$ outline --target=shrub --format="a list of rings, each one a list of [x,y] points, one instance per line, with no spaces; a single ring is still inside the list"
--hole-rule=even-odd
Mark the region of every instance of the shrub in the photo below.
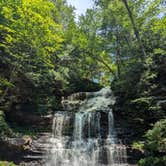
[[[148,131],[146,135],[147,141],[145,145],[145,148],[152,153],[157,151],[158,152],[164,152],[162,153],[166,152],[166,119],[158,121],[154,126],[153,129]]]
[[[0,111],[0,137],[5,134],[9,134],[10,133],[10,129],[8,125],[5,120],[5,116],[3,111]]]
[[[139,162],[139,166],[166,166],[166,157],[156,157],[150,156],[152,157],[148,157],[140,160]]]
[[[0,166],[16,166],[13,162],[1,161],[0,162]]]
[[[151,130],[149,130],[145,136],[146,136],[146,142],[144,146],[144,150],[147,152],[148,156],[143,159],[140,160],[139,163],[140,166],[166,166],[166,132],[166,119],[165,119],[157,122]]]

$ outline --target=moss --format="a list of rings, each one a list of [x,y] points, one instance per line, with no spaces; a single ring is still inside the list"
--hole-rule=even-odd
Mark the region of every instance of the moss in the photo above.
[[[16,166],[13,162],[1,161],[0,162],[0,166]]]

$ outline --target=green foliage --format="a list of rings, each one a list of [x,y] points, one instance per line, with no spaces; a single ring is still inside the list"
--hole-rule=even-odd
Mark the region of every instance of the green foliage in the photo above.
[[[5,120],[5,116],[3,111],[0,111],[0,137],[6,134],[10,134],[11,131],[8,125]]]
[[[9,30],[3,39],[2,43],[5,48],[10,54],[14,58],[20,63],[19,67],[23,68],[30,58],[32,62],[36,64],[36,67],[42,64],[45,66],[52,66],[51,58],[50,53],[54,53],[56,51],[60,48],[60,44],[63,40],[61,36],[61,29],[60,25],[55,22],[54,18],[52,13],[55,12],[55,7],[51,2],[47,1],[38,0],[36,1],[32,0],[28,1],[25,0],[19,5],[15,3],[11,5],[9,1],[5,2],[10,4],[6,5],[1,2],[1,16],[5,19],[1,23],[1,30],[4,31],[7,29]],[[30,66],[26,65],[26,67],[32,67]]]
[[[13,87],[13,84],[9,82],[6,78],[0,77],[0,94],[3,94],[5,89],[9,87]]]
[[[144,159],[141,159],[139,162],[139,166],[165,166],[166,161],[166,157],[148,157]]]
[[[140,142],[133,142],[132,147],[134,149],[141,151],[143,151],[144,147],[144,143]]]
[[[149,153],[149,155],[143,159],[140,160],[139,163],[140,166],[164,166],[164,165],[166,162],[166,156],[164,155],[166,152],[166,127],[165,129],[166,124],[166,120],[164,119],[162,120],[161,120],[156,123],[155,124],[153,128],[146,133],[145,138],[146,136],[146,141],[144,146],[144,150],[148,153]]]
[[[0,102],[3,102],[2,105],[8,104],[9,107],[21,101],[22,106],[29,102],[29,105],[34,105],[35,110],[41,114],[46,113],[52,109],[58,109],[59,105],[58,103],[61,96],[66,91],[72,92],[72,91],[68,81],[76,78],[81,80],[86,79],[92,80],[95,78],[101,80],[101,73],[106,73],[107,77],[107,84],[109,79],[109,72],[105,72],[105,67],[104,63],[111,67],[116,68],[113,64],[108,64],[109,59],[107,54],[102,54],[100,59],[106,58],[105,62],[93,61],[100,53],[96,55],[92,52],[97,52],[97,43],[101,43],[99,36],[93,34],[97,33],[94,22],[92,26],[89,19],[88,24],[89,28],[94,28],[94,33],[86,33],[83,29],[86,23],[87,22],[80,21],[79,25],[75,25],[73,7],[67,5],[66,1],[31,0],[16,1],[10,0],[0,3],[0,17],[2,18],[0,22],[0,33],[1,31],[0,45],[2,65],[0,65],[0,75],[2,75],[0,90],[1,95]],[[85,21],[91,16],[92,19],[96,17],[96,12],[89,11],[85,17]],[[92,37],[93,38],[94,47],[91,46]],[[4,64],[6,68],[4,71]],[[89,35],[93,36],[89,38]]]
[[[145,148],[149,151],[153,153],[154,152],[156,151],[161,152],[166,152],[166,120],[161,120],[155,124],[152,130],[149,130],[146,135],[147,140]]]
[[[138,140],[133,143],[133,148],[143,152],[148,150],[147,158],[141,160],[139,164],[150,166],[156,166],[165,164],[163,157],[156,157],[161,154],[161,149],[165,148],[163,136],[164,128],[158,126],[166,126],[162,121],[151,131],[148,132],[145,145],[139,143],[138,139],[143,137],[145,132],[150,128],[152,124],[166,117],[165,111],[166,87],[165,89],[166,81],[165,82],[166,68],[166,29],[165,22],[166,18],[165,7],[165,3],[159,0],[151,0],[153,1],[143,0],[136,1],[130,0],[96,0],[96,4],[100,13],[101,21],[99,27],[99,33],[102,38],[101,42],[104,42],[103,50],[110,56],[113,63],[116,67],[115,74],[111,85],[115,95],[118,96],[116,104],[115,111],[117,110],[119,114],[126,115],[126,122],[129,123],[131,129],[137,138],[132,138]],[[128,7],[126,7],[125,2],[127,3]],[[143,51],[144,49],[144,57],[143,55]]]
[[[0,166],[17,166],[12,162],[4,161],[0,161]]]
[[[0,81],[0,103],[5,101],[7,103],[2,103],[3,106],[8,103],[9,106],[21,100],[22,103],[29,102],[33,103],[37,95],[42,97],[44,92],[45,96],[49,95],[53,96],[53,91],[55,86],[56,78],[52,73],[55,69],[57,58],[57,52],[60,52],[62,49],[62,43],[64,42],[63,35],[63,27],[61,23],[62,20],[59,21],[59,12],[56,6],[53,2],[42,0],[31,0],[15,1],[9,0],[0,2],[0,19],[1,17],[0,26],[1,37],[0,40],[0,59],[2,63],[0,66],[0,75],[2,75]],[[47,104],[49,105],[50,101],[43,103],[42,110]],[[36,103],[37,107],[40,109],[43,98],[40,103]],[[30,92],[28,86],[31,87],[34,93]],[[40,90],[36,89],[40,87]],[[67,8],[67,6],[63,6]],[[46,88],[50,87],[50,89]]]
[[[7,0],[0,2],[0,106],[4,108],[8,111],[16,111],[19,109],[42,115],[54,110],[59,110],[61,97],[74,92],[83,91],[94,91],[99,89],[104,85],[111,85],[116,96],[118,96],[117,103],[131,121],[137,120],[142,136],[147,129],[155,122],[166,117],[165,112],[165,88],[166,82],[165,78],[166,72],[166,14],[164,9],[165,5],[162,1],[158,0],[127,0],[95,0],[96,7],[87,10],[86,14],[79,17],[79,21],[75,23],[74,7],[68,6],[65,0]],[[162,153],[165,149],[165,121],[163,120],[155,125],[153,129],[148,132],[146,136],[147,141],[144,147],[139,141],[133,144],[134,149],[149,151],[153,156],[140,161],[140,165],[160,165],[166,159],[154,156],[154,153]],[[4,132],[8,127],[3,112],[0,116],[0,133]],[[132,128],[138,127],[132,123]],[[124,2],[127,2],[128,8],[126,7]]]

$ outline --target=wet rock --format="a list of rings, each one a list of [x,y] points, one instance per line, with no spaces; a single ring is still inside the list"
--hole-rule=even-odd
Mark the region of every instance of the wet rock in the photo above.
[[[78,92],[80,93],[75,93],[71,95],[66,97],[62,97],[61,103],[63,110],[68,111],[78,111],[78,110],[80,106],[86,98],[86,93],[84,92]]]
[[[63,135],[69,136],[73,136],[72,135],[74,128],[74,121],[75,115],[71,112],[69,113],[68,114],[68,118],[64,121],[63,128],[63,133],[62,131]]]
[[[78,100],[74,101],[67,100],[63,100],[61,101],[62,107],[63,109],[67,111],[73,111],[73,112],[78,110],[80,105],[82,104],[82,102]]]
[[[71,95],[67,97],[63,97],[62,99],[73,101],[74,100],[85,100],[86,98],[86,92],[79,92],[77,93],[71,94]]]
[[[30,162],[22,162],[18,165],[21,166],[43,166],[45,164],[41,161],[32,161]]]
[[[5,138],[7,139],[3,140],[3,143],[7,145],[9,148],[19,150],[24,150],[27,145],[30,149],[30,147],[32,143],[32,138],[28,136],[24,136],[26,137],[18,138]]]
[[[47,133],[47,132],[45,133],[41,133],[34,139],[33,139],[30,147],[24,154],[23,156],[22,154],[21,161],[20,160],[19,165],[28,166],[43,166],[44,164],[45,159],[45,155],[49,150],[51,148],[49,142],[50,137],[51,139],[51,133]]]
[[[108,112],[101,112],[100,122],[101,128],[101,137],[103,138],[107,138],[108,132]]]
[[[39,126],[44,127],[50,128],[51,130],[52,120],[53,116],[51,114],[44,116],[42,116],[35,114],[27,112],[19,111],[10,111],[12,112],[7,112],[6,114],[7,120],[11,123],[16,123],[17,125],[24,126],[30,126],[35,128],[39,128]]]
[[[29,139],[28,137],[26,138],[8,138],[1,140],[0,141],[0,148],[1,146],[0,154],[0,158],[6,160],[12,161],[19,162],[20,159],[21,161],[21,156],[23,156],[26,151],[30,149],[31,144],[32,140],[29,136]]]
[[[108,163],[108,154],[107,156],[108,152],[108,150],[105,146],[104,148],[101,148],[99,154],[99,162],[100,164],[104,164],[107,165]]]
[[[74,120],[75,116],[74,112],[62,111],[58,111],[60,112],[56,112],[53,119],[53,131],[55,127],[56,128],[58,129],[56,130],[62,130],[60,131],[56,131],[53,133],[55,137],[59,136],[61,134],[65,135],[66,136],[72,136],[73,131],[74,127]],[[57,128],[59,124],[60,125],[61,125],[62,128]],[[59,132],[63,131],[62,132],[62,133]],[[56,135],[57,133],[58,135]]]

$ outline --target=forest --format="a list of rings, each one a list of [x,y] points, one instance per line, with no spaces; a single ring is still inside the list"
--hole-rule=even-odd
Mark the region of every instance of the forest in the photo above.
[[[131,166],[166,166],[166,4],[165,0],[94,0],[94,7],[91,9],[87,9],[86,13],[81,15],[77,19],[74,6],[68,4],[66,0],[0,0],[0,166],[13,166],[17,165],[24,166]],[[33,157],[33,155],[40,152],[33,149],[40,140],[46,137],[41,134],[50,133],[55,130],[54,134],[62,137],[62,133],[58,135],[62,126],[69,132],[73,126],[68,124],[67,118],[60,115],[64,110],[63,103],[69,102],[81,110],[85,113],[84,120],[89,122],[85,129],[80,128],[83,116],[75,111],[69,110],[73,116],[71,121],[75,123],[76,129],[73,129],[74,139],[83,140],[82,135],[77,135],[76,130],[82,134],[87,128],[92,138],[96,131],[97,120],[99,116],[103,126],[107,123],[106,112],[102,111],[87,115],[84,110],[93,108],[82,101],[87,95],[87,102],[94,102],[90,95],[93,94],[94,100],[98,91],[105,87],[109,88],[116,99],[115,104],[112,104],[111,111],[114,115],[115,130],[117,130],[117,136],[121,141],[126,150],[127,164],[119,163],[116,164],[116,155],[113,155],[110,163],[105,161],[110,159],[103,158],[107,150],[98,153],[102,160],[102,164],[95,159],[95,164],[81,162],[74,163],[75,159],[69,164],[57,162],[58,151],[47,164],[43,163],[43,157]],[[92,161],[81,151],[79,154],[76,150],[76,156],[81,157],[85,156],[85,160]],[[101,138],[106,133],[106,129],[102,130]],[[109,97],[105,103],[109,103],[113,97]],[[75,103],[76,98],[80,102]],[[39,146],[45,146],[42,142]],[[62,120],[63,125],[59,126]],[[87,144],[87,140],[83,143]],[[24,156],[32,156],[28,158]],[[101,99],[96,105],[100,103]]]

